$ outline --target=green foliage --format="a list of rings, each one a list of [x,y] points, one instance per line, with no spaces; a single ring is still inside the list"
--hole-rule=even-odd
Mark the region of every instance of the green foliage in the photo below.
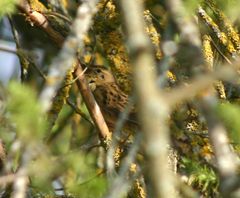
[[[70,133],[69,135],[70,129],[68,123],[64,129],[62,135],[63,138],[58,138],[58,144],[54,146],[48,147],[41,143],[46,135],[45,131],[47,130],[45,117],[41,111],[41,109],[36,97],[36,93],[28,86],[12,82],[8,88],[8,98],[6,110],[9,114],[9,120],[13,123],[17,138],[24,146],[17,151],[14,155],[15,162],[11,165],[15,171],[21,163],[19,163],[24,155],[34,155],[34,160],[27,161],[28,165],[28,173],[31,179],[32,194],[38,194],[45,193],[54,195],[54,191],[51,184],[54,179],[59,177],[64,178],[64,184],[65,191],[76,197],[100,197],[106,192],[106,180],[104,176],[99,174],[99,172],[96,168],[96,153],[87,154],[87,155],[82,152],[74,151],[69,151]],[[56,146],[60,149],[56,153]]]
[[[90,154],[91,155],[86,156],[81,152],[71,152],[64,155],[53,158],[50,160],[45,157],[37,160],[32,166],[31,171],[35,173],[31,178],[31,185],[34,190],[34,194],[43,193],[52,194],[53,192],[51,185],[51,178],[57,175],[61,177],[62,181],[64,181],[63,185],[66,193],[75,197],[82,197],[87,198],[102,197],[106,190],[106,179],[104,175],[100,175],[97,170],[93,164],[95,164],[94,156]]]
[[[219,8],[220,7],[223,11],[223,12],[233,20],[239,19],[239,13],[240,1],[238,0],[216,0],[216,2]]]
[[[219,105],[217,109],[217,112],[220,117],[224,123],[228,130],[230,137],[234,142],[235,143],[240,143],[240,124],[239,120],[240,110],[240,106],[235,104],[228,103],[224,103],[220,105]]]
[[[79,197],[79,196],[88,198],[101,197],[103,196],[107,188],[106,189],[107,186],[106,179],[104,175],[100,174],[102,172],[93,167],[96,165],[96,158],[93,154],[83,157],[84,155],[78,152],[76,156],[76,154],[68,154],[64,160],[70,168],[71,167],[72,167],[66,176],[66,184],[67,192],[77,197]]]
[[[0,3],[0,19],[4,14],[11,13],[14,11],[16,0],[1,0]]]
[[[192,186],[202,193],[203,195],[208,197],[214,195],[215,197],[218,191],[219,181],[219,179],[215,173],[211,168],[206,165],[202,165],[198,162],[195,161],[191,159],[185,158],[187,157],[182,157],[181,162],[181,168],[183,168],[189,178],[188,180],[188,184]]]
[[[19,49],[17,54],[24,70],[29,70],[23,85],[19,83],[11,83],[7,89],[7,105],[5,110],[5,97],[4,102],[3,118],[0,124],[0,137],[6,146],[7,154],[6,164],[14,172],[24,168],[29,178],[32,197],[40,197],[57,198],[51,182],[60,179],[65,192],[71,197],[82,197],[86,198],[103,197],[107,188],[106,174],[97,168],[99,154],[99,150],[89,149],[97,145],[97,133],[92,130],[92,126],[83,119],[84,117],[74,115],[74,110],[64,104],[60,113],[54,116],[58,117],[53,128],[47,127],[49,120],[47,114],[43,114],[34,89],[39,93],[42,86],[42,81],[29,66],[31,59]],[[186,113],[181,113],[184,117],[175,117],[172,123],[176,129],[182,132],[175,141],[184,152],[179,152],[179,166],[178,173],[188,177],[187,184],[201,193],[202,197],[219,197],[219,179],[216,171],[208,164],[202,164],[196,153],[210,162],[214,158],[208,137],[204,135],[208,128],[199,112],[190,111],[190,107],[195,107],[194,101],[186,103]],[[123,35],[122,31],[115,33],[114,29],[118,30],[120,19],[115,11],[114,1],[109,1],[104,6],[104,13],[96,18],[104,31],[95,32],[90,30],[89,38],[85,38],[86,49],[93,58],[94,62],[111,60],[117,65],[129,61],[122,53],[123,49],[111,50],[117,48],[115,44],[122,45],[115,35]],[[177,44],[181,44],[182,38],[174,24],[170,19],[170,11],[161,5],[163,1],[150,0],[151,6],[157,16],[152,15],[153,25],[160,28],[155,31],[151,28],[147,28],[150,34],[158,34],[172,40]],[[220,104],[216,113],[220,116],[229,133],[232,140],[236,143],[240,143],[240,123],[238,119],[240,112],[240,106],[228,103]],[[66,2],[66,7],[62,4],[63,12],[55,16],[51,11],[58,12],[59,8],[50,10],[42,13],[47,17],[55,33],[66,37],[68,33],[68,24],[64,15],[69,6]],[[26,45],[26,50],[39,48],[38,43],[42,43],[41,37],[29,40],[27,35],[33,35],[31,31],[36,28],[36,33],[39,29],[36,25],[25,30],[21,30],[24,20],[18,21],[13,17],[14,23],[19,34],[20,44]],[[207,12],[218,25],[221,30],[223,29],[216,11],[206,3],[211,0],[194,1],[190,0],[183,0],[186,15],[193,20],[192,16],[196,15],[196,9],[200,2]],[[212,0],[220,10],[229,17],[237,20],[240,4],[240,0]],[[184,60],[178,58],[174,60],[175,54],[169,64],[172,73],[181,85],[185,78],[181,70],[184,66]],[[3,15],[14,12],[14,5],[18,0],[0,0],[0,20]],[[42,49],[47,56],[40,69],[46,75],[49,68],[47,63],[53,58],[53,53],[49,53],[45,41]],[[72,98],[83,113],[88,115],[88,111],[78,96],[79,92],[73,85]],[[201,33],[213,35],[213,31],[201,22],[199,28]],[[106,32],[103,22],[110,18],[112,30]],[[178,56],[185,54],[191,58],[186,48],[180,46],[182,52]],[[216,37],[212,37],[216,45],[221,51],[224,46],[218,46],[219,42]],[[163,88],[175,90],[172,83],[165,83],[170,85]],[[103,45],[100,38],[103,32],[106,38]],[[50,142],[45,141],[49,135],[54,138]],[[26,17],[26,23],[35,23]],[[27,83],[32,83],[33,88],[26,86]],[[224,51],[220,55],[225,54],[232,62],[232,60]],[[218,62],[218,53],[213,61]],[[34,1],[29,1],[31,5],[35,5]],[[120,57],[113,60],[113,55]],[[119,74],[124,75],[123,69]],[[48,5],[48,9],[54,5]],[[43,8],[37,8],[38,12]],[[100,57],[94,57],[96,53]],[[176,109],[181,110],[180,105]],[[44,1],[46,6],[48,1]],[[189,78],[193,75],[189,73]],[[0,103],[2,102],[0,93]],[[108,52],[114,51],[114,54]],[[73,9],[77,9],[76,5]]]
[[[198,8],[199,2],[198,1],[186,0],[183,1],[185,7],[188,11],[190,15],[191,15],[195,14],[196,10],[197,6]]]
[[[92,178],[88,181],[78,184],[72,185],[70,189],[69,187],[70,194],[72,194],[76,196],[77,197],[81,196],[82,197],[88,198],[103,197],[103,196],[106,191],[106,180],[105,178],[100,176],[96,176],[95,178]]]
[[[22,84],[12,82],[9,86],[9,98],[8,102],[7,109],[10,114],[10,119],[14,122],[12,123],[16,124],[17,136],[25,143],[27,143],[31,141],[40,140],[44,137],[44,133],[46,128],[46,125],[44,120],[44,116],[42,116],[41,110],[39,105],[37,102],[36,95],[33,90],[25,85],[20,85]]]

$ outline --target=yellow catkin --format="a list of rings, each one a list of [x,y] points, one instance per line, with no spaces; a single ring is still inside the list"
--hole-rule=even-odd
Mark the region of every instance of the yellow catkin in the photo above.
[[[66,8],[69,6],[69,1],[67,0],[62,0],[60,1],[63,7]]]
[[[101,142],[103,147],[106,151],[110,148],[112,140],[112,133],[110,133],[104,138],[103,138]]]
[[[221,24],[221,26],[225,31],[228,37],[232,42],[236,48],[239,54],[240,50],[240,37],[236,29],[235,30],[231,22],[227,17],[217,6],[215,2],[211,0],[207,0],[207,5],[209,5],[216,15],[218,19]]]
[[[207,65],[209,71],[212,71],[213,69],[213,53],[211,45],[211,37],[207,35],[204,35],[203,38],[203,53],[205,61]]]
[[[133,184],[133,188],[131,193],[133,194],[133,197],[142,198],[146,198],[146,193],[139,180],[140,179],[136,179]]]
[[[50,109],[49,115],[50,125],[53,125],[55,122],[58,116],[58,115],[66,101],[69,96],[69,92],[72,84],[73,79],[73,75],[72,74],[74,70],[74,66],[68,71],[63,84],[62,88],[59,89],[57,95],[54,97],[51,110]]]
[[[115,162],[115,166],[118,167],[120,166],[120,161],[123,153],[123,149],[119,147],[117,148],[116,149],[113,156]]]
[[[131,91],[132,83],[131,76],[132,73],[131,68],[124,44],[122,34],[119,29],[120,23],[120,16],[116,11],[116,7],[114,3],[110,0],[111,1],[105,1],[100,2],[98,6],[99,11],[96,17],[99,19],[95,21],[94,28],[98,35],[98,43],[101,44],[103,49],[110,64],[110,66],[120,87],[124,92],[128,93]]]
[[[175,77],[177,76],[170,71],[167,71],[166,76],[169,80],[171,83],[176,83],[177,78]]]
[[[153,24],[152,18],[149,10],[145,10],[144,13],[144,17],[146,24],[146,25],[145,29],[150,38],[155,50],[155,56],[158,60],[162,58],[162,52],[160,48],[160,39],[161,39],[160,35],[157,31]]]
[[[84,49],[84,53],[78,53],[82,55],[80,58],[81,59],[83,63],[87,64],[91,64],[90,63],[92,60],[94,54],[91,37],[89,35],[85,35],[83,39],[84,45],[85,46]],[[80,49],[79,51],[81,51]]]
[[[23,75],[25,75],[29,72],[28,71],[30,64],[29,60],[26,54],[20,49],[19,50],[19,46],[17,46],[18,50],[17,48],[17,54],[19,58],[20,63],[22,68]]]
[[[28,1],[30,5],[30,6],[33,11],[45,12],[49,10],[38,0],[30,0]]]
[[[216,89],[218,93],[220,98],[222,99],[226,99],[226,96],[224,84],[223,85],[222,81],[219,81],[214,84],[215,85],[215,89]]]
[[[102,46],[105,52],[107,58],[110,64],[111,69],[113,72],[118,84],[122,90],[126,93],[130,93],[132,89],[132,68],[130,64],[122,33],[120,29],[120,16],[117,10],[115,5],[112,0],[106,1],[107,0],[99,2],[98,7],[99,11],[97,16],[98,20],[95,20],[95,30],[98,35],[98,41]],[[146,27],[145,29],[148,34],[153,45],[155,49],[155,56],[158,60],[162,58],[162,53],[160,47],[160,36],[157,31],[153,24],[150,13],[147,9],[143,14],[146,23]]]
[[[103,40],[103,44],[107,44],[109,46],[106,51],[107,53],[108,58],[111,64],[111,68],[114,74],[121,89],[127,93],[131,92],[132,84],[132,70],[129,61],[125,46],[123,44],[122,35],[117,31],[113,31],[108,34],[110,42],[105,39]]]
[[[203,38],[203,52],[206,64],[207,64],[207,69],[210,71],[214,70],[213,69],[213,59],[214,61],[213,51],[211,45],[211,37],[207,35],[204,35]],[[215,89],[217,90],[218,94],[221,99],[226,99],[226,95],[224,86],[222,82],[221,81],[217,81],[214,85],[215,85]]]
[[[133,183],[133,185],[131,191],[129,193],[130,196],[129,197],[145,198],[146,198],[146,193],[144,188],[141,184],[140,179],[135,179]],[[138,165],[134,163],[133,162],[130,166],[130,175],[133,175],[137,173],[137,169],[139,169]]]
[[[221,31],[217,24],[213,21],[211,17],[207,14],[203,8],[199,7],[198,12],[199,15],[205,23],[215,34],[219,40],[221,44],[225,46],[227,50],[231,55],[233,57],[235,57],[236,51],[236,50],[232,42],[230,41],[225,33]]]

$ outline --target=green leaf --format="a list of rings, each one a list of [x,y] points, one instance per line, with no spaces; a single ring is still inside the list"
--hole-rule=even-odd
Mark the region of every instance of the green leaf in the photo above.
[[[239,120],[240,110],[240,106],[235,104],[225,103],[218,106],[217,111],[218,114],[223,121],[229,133],[230,137],[234,142],[235,143],[240,143],[240,124]]]
[[[7,108],[10,114],[10,119],[15,123],[16,127],[17,136],[25,143],[36,140],[38,141],[43,139],[42,138],[44,137],[44,133],[46,128],[44,117],[42,114],[40,106],[37,102],[36,95],[34,91],[29,87],[25,86],[27,85],[22,85],[18,83],[10,83],[9,88],[9,97],[8,101]]]
[[[10,13],[14,12],[16,0],[0,0],[0,18],[4,15],[8,13]]]

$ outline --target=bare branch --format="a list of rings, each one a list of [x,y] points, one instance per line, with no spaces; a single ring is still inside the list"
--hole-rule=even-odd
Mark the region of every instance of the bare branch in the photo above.
[[[104,197],[107,198],[119,198],[126,194],[129,189],[130,184],[136,179],[138,172],[134,173],[131,179],[130,179],[126,181],[127,174],[129,171],[131,165],[134,161],[136,157],[138,149],[139,149],[142,138],[141,134],[137,134],[137,135],[135,138],[135,140],[131,146],[131,148],[128,154],[125,158],[121,164],[120,170],[119,171],[119,175],[110,183],[112,183],[106,196]]]
[[[14,183],[12,182],[14,181],[16,176],[14,175],[16,174],[10,174],[2,176],[0,178],[0,186],[3,186],[1,187],[5,186],[10,183]]]
[[[75,72],[74,73],[75,78],[77,78],[78,76],[77,85],[78,87],[81,92],[82,95],[85,103],[94,122],[102,138],[105,138],[109,136],[109,131],[105,121],[99,107],[96,102],[89,88],[85,78],[83,74],[83,71],[81,66],[80,63],[79,63],[76,68]]]
[[[204,94],[200,100],[199,105],[199,110],[202,111],[207,121],[209,137],[213,148],[218,166],[217,167],[221,177],[220,185],[225,189],[221,188],[221,193],[230,192],[229,190],[236,181],[235,176],[237,173],[237,168],[239,163],[236,154],[231,150],[227,136],[227,132],[225,128],[214,111],[218,102],[216,97],[213,91],[213,86],[209,86],[209,90]],[[173,19],[177,25],[181,33],[184,35],[184,31],[190,31],[189,37],[184,37],[185,41],[187,41],[189,45],[195,45],[196,49],[196,57],[198,57],[199,63],[204,62],[203,56],[201,52],[201,49],[199,33],[193,30],[193,29],[197,30],[194,24],[190,21],[186,15],[186,10],[184,10],[183,3],[181,0],[168,0],[166,2],[171,13]],[[237,68],[239,63],[236,64],[234,69]],[[187,57],[190,59],[193,57]],[[197,65],[195,62],[193,64]],[[201,10],[203,14],[203,10]],[[193,27],[189,29],[189,27]],[[182,22],[185,21],[185,23]]]
[[[23,168],[21,168],[17,171],[19,172],[15,175],[15,177],[13,185],[13,193],[12,198],[25,198],[26,196],[26,194],[28,186],[29,180],[27,175],[27,171]]]
[[[217,80],[224,80],[229,82],[233,82],[233,81],[238,75],[235,65],[239,65],[238,61],[233,65],[230,66],[232,67],[226,67],[230,65],[224,65],[219,68],[217,70],[207,74],[199,75],[192,80],[184,83],[169,91],[162,93],[164,97],[167,101],[170,106],[172,107],[176,104],[184,101],[193,99],[195,97],[199,94],[200,97],[200,95],[204,95],[204,91],[206,92],[213,88],[212,87],[213,83]]]
[[[214,152],[216,157],[217,165],[221,178],[222,179],[220,185],[222,194],[228,195],[229,191],[230,193],[233,186],[234,186],[237,181],[238,184],[237,175],[237,171],[240,163],[239,159],[235,153],[231,150],[228,137],[227,136],[227,132],[225,128],[218,118],[216,117],[215,112],[214,113],[217,103],[216,98],[209,93],[209,95],[207,95],[201,100],[200,105],[203,112],[206,118],[208,124],[209,136],[211,143],[212,143]]]
[[[59,54],[53,61],[50,68],[48,75],[48,84],[44,88],[40,96],[40,100],[43,106],[44,111],[48,111],[51,105],[51,101],[54,96],[67,72],[72,66],[75,63],[77,50],[83,46],[83,37],[87,32],[91,24],[92,17],[96,10],[96,6],[97,0],[90,0],[88,1],[84,1],[78,9],[76,18],[72,25],[72,31],[65,41],[61,50]]]
[[[139,109],[139,118],[144,136],[145,144],[145,150],[148,162],[147,163],[147,176],[149,177],[153,191],[152,197],[174,197],[173,183],[171,175],[167,165],[167,160],[168,152],[167,145],[169,145],[169,129],[166,122],[169,114],[169,108],[166,102],[159,93],[156,84],[155,64],[149,39],[144,30],[144,22],[142,14],[143,12],[143,6],[142,1],[132,0],[121,0],[120,3],[127,32],[127,43],[129,47],[134,73],[134,83],[136,92],[138,109]]]
[[[50,24],[47,18],[41,13],[32,9],[30,6],[28,1],[26,0],[20,0],[18,4],[18,8],[27,15],[28,18],[31,23],[38,26],[42,28],[59,47],[61,47],[63,42],[64,42],[64,37],[56,31],[53,28]]]
[[[176,24],[181,34],[181,38],[186,41],[192,44],[192,45],[199,46],[201,45],[200,36],[199,32],[196,26],[193,22],[191,17],[187,16],[187,12],[185,9],[183,4],[181,0],[168,0],[166,1],[165,1],[170,12],[172,16],[172,18]]]

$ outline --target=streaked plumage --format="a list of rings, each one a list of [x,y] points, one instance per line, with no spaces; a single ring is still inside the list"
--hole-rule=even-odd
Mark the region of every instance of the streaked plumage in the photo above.
[[[105,68],[105,67],[96,65],[98,66],[90,66],[87,70],[85,74],[87,78],[90,87],[96,100],[99,105],[105,119],[105,120],[111,131],[113,131],[118,118],[119,118],[120,113],[124,111],[125,108],[128,103],[128,95],[125,94],[119,87],[110,71]],[[123,129],[126,130],[134,130],[136,129],[138,125],[136,119],[136,113],[134,109],[134,107],[133,106],[130,112],[129,117],[128,119],[127,119]]]

